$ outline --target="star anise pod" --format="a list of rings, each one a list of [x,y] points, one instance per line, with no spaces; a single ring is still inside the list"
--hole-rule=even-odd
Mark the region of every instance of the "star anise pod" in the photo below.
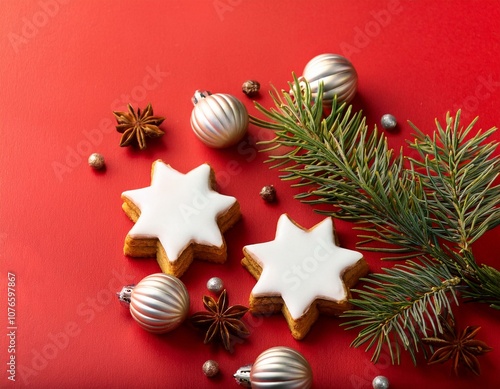
[[[191,321],[194,326],[207,330],[204,342],[206,344],[214,340],[221,340],[226,350],[232,351],[233,347],[233,342],[235,338],[242,339],[250,334],[247,328],[241,319],[249,309],[241,305],[228,306],[227,291],[224,288],[217,301],[213,298],[209,296],[203,296],[203,304],[207,312],[198,312],[191,316]]]
[[[485,342],[474,339],[481,327],[475,326],[468,326],[459,333],[455,327],[455,323],[451,315],[439,316],[443,331],[441,337],[437,337],[423,338],[422,341],[426,344],[434,347],[435,351],[428,361],[428,364],[443,363],[451,359],[453,370],[457,376],[461,368],[467,368],[477,375],[481,374],[479,362],[476,356],[486,353],[492,350]]]
[[[116,127],[117,131],[123,134],[120,142],[120,146],[124,147],[136,142],[141,150],[146,148],[146,137],[158,137],[164,135],[164,132],[158,127],[165,119],[165,118],[153,115],[153,109],[150,103],[142,113],[140,108],[138,108],[136,113],[131,104],[128,104],[128,112],[120,112],[114,111],[113,113],[118,123]]]

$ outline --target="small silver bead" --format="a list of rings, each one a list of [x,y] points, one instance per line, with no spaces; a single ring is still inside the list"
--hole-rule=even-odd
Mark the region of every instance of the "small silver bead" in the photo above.
[[[388,389],[389,387],[389,380],[384,376],[378,376],[374,378],[372,382],[372,385],[374,389]]]
[[[397,125],[397,121],[395,117],[393,115],[389,114],[384,114],[381,119],[381,124],[383,128],[387,130],[391,130],[395,128]]]
[[[223,282],[220,278],[216,277],[213,277],[209,279],[207,283],[207,289],[212,292],[218,294],[223,291],[224,286]]]
[[[212,360],[207,360],[203,365],[202,369],[205,376],[209,377],[209,378],[213,377],[219,373],[219,365],[216,361]]]
[[[94,153],[89,156],[88,161],[89,166],[97,170],[101,169],[104,167],[105,163],[104,157],[100,154],[98,153]]]

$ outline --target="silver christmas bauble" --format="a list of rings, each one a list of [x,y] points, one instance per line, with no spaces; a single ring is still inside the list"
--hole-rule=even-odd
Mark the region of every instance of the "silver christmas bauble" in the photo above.
[[[384,129],[389,130],[393,130],[397,125],[397,120],[393,115],[389,114],[384,114],[381,118],[381,124]]]
[[[207,91],[196,91],[192,99],[194,106],[191,116],[191,126],[196,136],[205,144],[210,147],[217,148],[223,148],[231,146],[237,143],[245,134],[247,130],[249,118],[247,110],[243,103],[235,97],[229,94],[212,94]]]
[[[221,293],[224,288],[223,280],[218,277],[213,277],[209,279],[207,283],[207,289],[211,292],[218,294]]]
[[[119,300],[125,303],[129,302],[130,311],[132,316],[141,327],[146,330],[153,333],[166,333],[178,327],[186,318],[189,310],[190,302],[189,295],[185,286],[179,279],[171,275],[161,273],[157,273],[148,276],[143,279],[135,286],[125,286],[119,294]]]
[[[251,367],[247,366],[241,368],[234,376],[240,384],[246,385],[248,382],[244,376],[250,367],[249,379],[252,389],[272,388],[293,389],[307,389],[311,387],[312,383],[312,371],[309,364],[302,354],[288,347],[279,346],[268,349],[259,355]],[[243,374],[242,381],[239,380],[238,373]]]
[[[389,387],[389,380],[384,376],[376,376],[372,382],[372,385],[374,389],[388,389]]]
[[[349,103],[355,95],[357,90],[358,77],[355,69],[349,60],[342,56],[335,54],[322,54],[315,57],[307,63],[304,69],[302,77],[309,83],[313,97],[317,94],[320,82],[323,82],[323,104],[331,104],[335,95],[337,95],[337,101],[340,103],[344,102]]]

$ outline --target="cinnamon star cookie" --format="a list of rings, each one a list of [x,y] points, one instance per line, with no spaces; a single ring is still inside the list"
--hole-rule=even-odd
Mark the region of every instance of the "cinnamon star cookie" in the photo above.
[[[122,192],[123,209],[127,215],[135,224],[126,236],[124,247],[124,254],[134,257],[156,257],[163,272],[179,277],[187,270],[193,259],[197,258],[217,263],[225,262],[227,255],[225,241],[222,234],[236,223],[241,215],[238,201],[234,197],[223,195],[215,191],[216,184],[214,170],[207,164],[203,164],[185,174],[179,172],[159,159],[153,163],[151,185],[144,188]]]
[[[305,229],[293,221],[286,213],[279,218],[274,241],[244,246],[243,250],[244,256],[241,264],[258,280],[250,295],[249,304],[252,313],[265,314],[282,311],[287,321],[294,338],[302,340],[321,313],[337,315],[349,308],[350,288],[363,276],[367,274],[368,267],[361,253],[339,247],[336,242],[332,218],[327,218],[310,229]]]

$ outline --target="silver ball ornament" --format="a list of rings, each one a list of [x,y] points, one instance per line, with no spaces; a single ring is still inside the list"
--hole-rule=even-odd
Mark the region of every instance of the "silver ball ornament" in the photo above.
[[[389,114],[384,114],[381,118],[381,124],[384,129],[389,130],[393,130],[397,125],[397,120],[393,115]]]
[[[247,110],[243,103],[235,97],[229,94],[212,94],[207,91],[201,91],[197,90],[192,100],[194,105],[191,116],[191,126],[196,136],[206,145],[213,148],[225,148],[233,145],[243,138],[247,130],[249,119]]]
[[[101,169],[105,166],[105,162],[104,158],[101,154],[97,153],[94,153],[89,156],[88,161],[89,166],[97,170]]]
[[[162,273],[158,273],[147,276],[134,286],[125,286],[118,295],[120,301],[126,304],[129,302],[130,313],[137,323],[144,329],[153,333],[165,333],[171,331],[179,326],[186,318],[189,310],[190,302],[189,295],[185,286],[177,277]]]
[[[208,377],[211,378],[215,376],[219,373],[219,365],[216,361],[212,360],[207,360],[203,365],[202,369],[204,374]]]
[[[350,61],[341,55],[333,54],[321,54],[310,60],[305,66],[302,77],[309,83],[313,97],[315,97],[319,88],[320,82],[323,82],[323,104],[331,104],[336,94],[338,103],[349,103],[355,95],[357,90],[358,76],[356,71]]]
[[[279,346],[270,348],[265,351],[258,356],[253,365],[248,365],[244,366],[237,371],[234,376],[237,382],[241,385],[255,389],[274,388],[292,389],[295,388],[307,389],[311,387],[312,383],[312,371],[308,362],[300,352],[288,347]]]
[[[389,380],[384,376],[378,376],[374,378],[372,382],[373,389],[388,389],[389,387]]]
[[[218,277],[213,277],[209,279],[207,283],[207,289],[211,292],[218,294],[221,293],[224,288],[223,280]]]

